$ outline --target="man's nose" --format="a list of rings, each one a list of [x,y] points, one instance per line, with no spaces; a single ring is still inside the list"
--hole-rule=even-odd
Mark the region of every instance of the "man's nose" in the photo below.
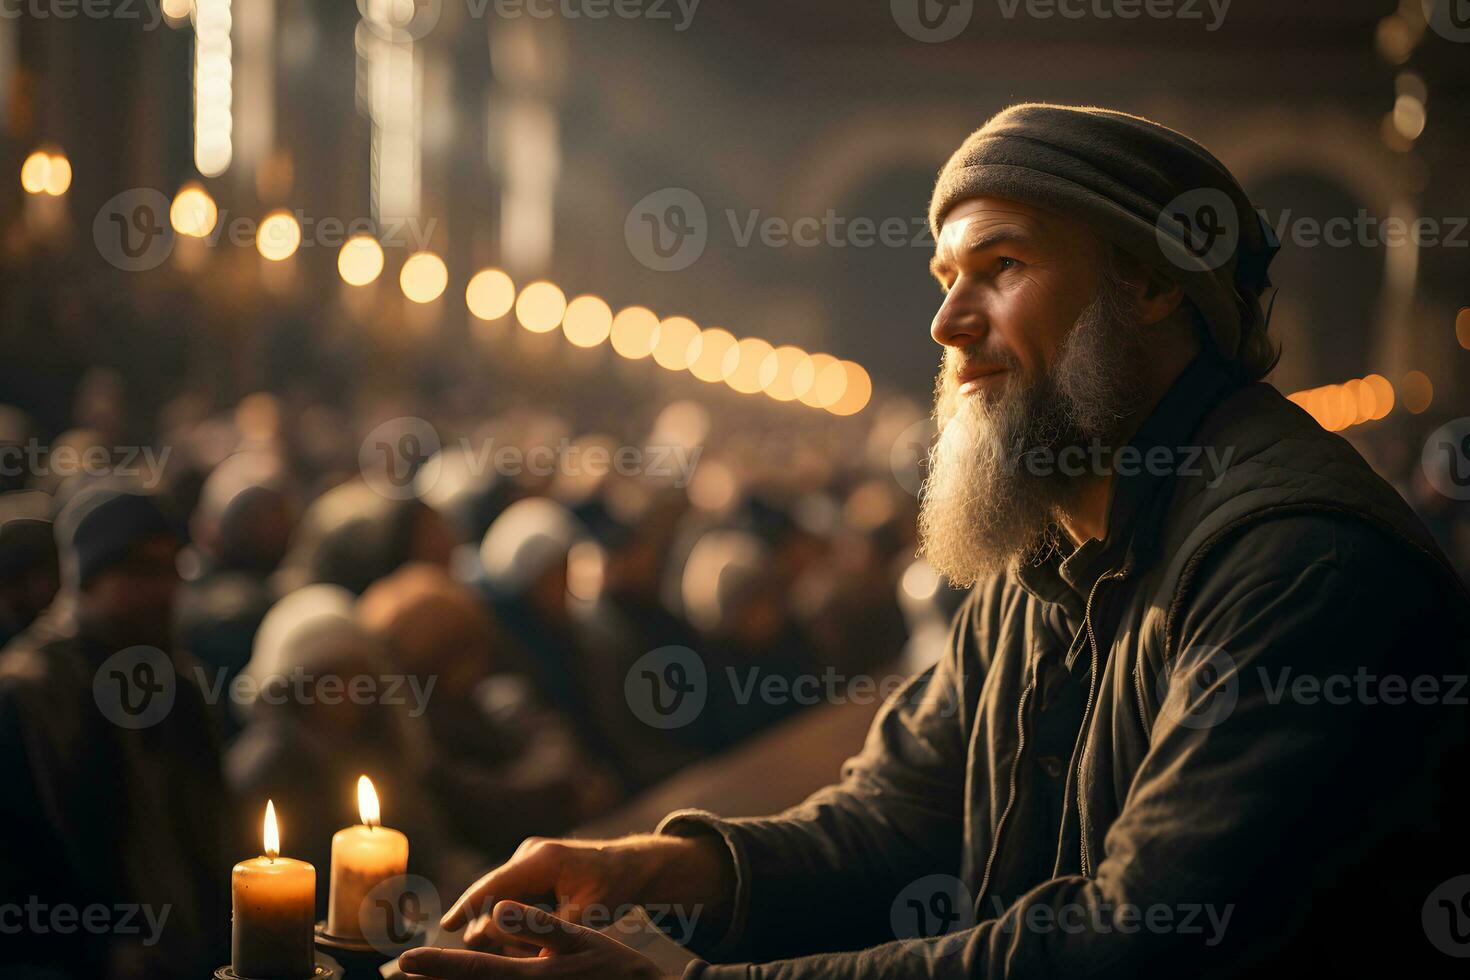
[[[931,335],[937,343],[950,347],[964,347],[980,342],[988,331],[988,323],[983,311],[970,304],[966,304],[956,290],[952,289],[935,315],[931,324]]]

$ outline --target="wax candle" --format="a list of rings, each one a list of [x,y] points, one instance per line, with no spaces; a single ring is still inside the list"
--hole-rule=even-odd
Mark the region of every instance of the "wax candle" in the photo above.
[[[358,799],[361,824],[338,831],[332,841],[329,903],[326,931],[332,937],[378,941],[402,942],[407,938],[396,898],[378,887],[386,881],[404,875],[407,867],[408,841],[405,835],[394,829],[381,826],[378,797],[370,780],[364,775],[358,781]]]
[[[316,874],[310,863],[279,856],[280,840],[273,803],[268,800],[264,824],[264,855],[235,865],[232,872],[232,967],[238,976],[255,980],[298,980],[314,973],[313,932]]]

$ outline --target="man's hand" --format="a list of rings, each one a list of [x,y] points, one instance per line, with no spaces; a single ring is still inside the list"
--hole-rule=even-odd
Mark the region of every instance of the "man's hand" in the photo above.
[[[440,980],[498,980],[502,978],[595,978],[599,980],[660,980],[662,974],[651,960],[609,937],[554,916],[538,908],[504,900],[495,906],[492,916],[497,932],[528,948],[539,948],[537,958],[511,957],[468,950],[421,948],[408,951],[399,957],[398,966],[410,978],[436,978]]]
[[[734,892],[734,868],[724,842],[717,837],[684,838],[643,835],[608,841],[527,839],[507,863],[483,876],[460,897],[440,921],[450,931],[467,925],[463,939],[469,947],[525,956],[540,944],[526,944],[523,934],[509,935],[486,910],[505,899],[521,902],[550,897],[561,918],[580,924],[589,914],[614,915],[628,905],[656,903],[683,907],[706,923],[727,923]]]

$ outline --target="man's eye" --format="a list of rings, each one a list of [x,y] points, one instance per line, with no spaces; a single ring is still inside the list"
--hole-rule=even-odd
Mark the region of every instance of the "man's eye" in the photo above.
[[[999,271],[1007,271],[1012,268],[1020,266],[1019,261],[1009,257],[1000,257],[997,261]]]

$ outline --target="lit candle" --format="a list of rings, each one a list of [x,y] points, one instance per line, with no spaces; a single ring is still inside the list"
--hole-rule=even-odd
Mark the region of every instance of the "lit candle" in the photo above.
[[[406,874],[409,841],[400,831],[380,826],[379,802],[371,781],[363,775],[358,781],[358,801],[362,824],[338,831],[332,839],[330,891],[326,932],[333,937],[352,939],[397,938],[403,935],[397,904],[390,895],[374,894],[371,910],[364,908],[374,890],[385,881]],[[364,911],[372,912],[373,917],[365,920]],[[375,927],[370,932],[363,927],[370,923]],[[375,917],[381,913],[381,924]]]
[[[263,980],[295,980],[311,976],[314,972],[313,933],[316,875],[314,867],[309,863],[279,856],[280,840],[273,803],[268,800],[263,829],[264,856],[235,864],[232,874],[233,925],[232,930],[232,967],[238,976]]]

